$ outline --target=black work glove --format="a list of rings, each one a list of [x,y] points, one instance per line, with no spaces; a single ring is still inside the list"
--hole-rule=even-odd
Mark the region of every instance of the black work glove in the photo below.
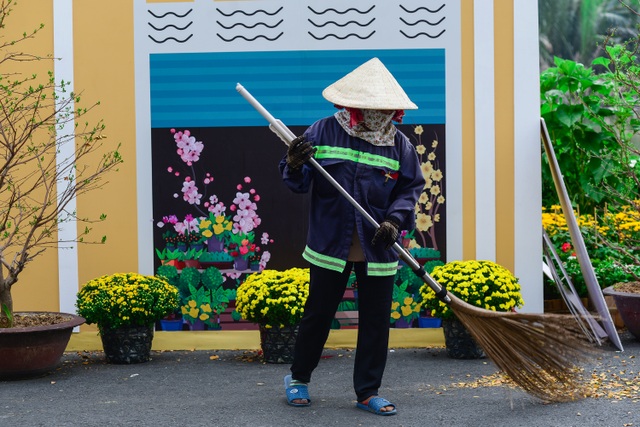
[[[288,148],[286,162],[290,169],[299,170],[303,165],[306,162],[310,159],[317,150],[317,148],[313,147],[309,142],[305,140],[304,136],[300,136],[292,140]]]
[[[391,248],[398,238],[399,226],[394,220],[390,219],[386,219],[381,223],[379,227],[376,231],[373,238],[371,243],[375,246],[378,243],[382,244],[386,249]]]

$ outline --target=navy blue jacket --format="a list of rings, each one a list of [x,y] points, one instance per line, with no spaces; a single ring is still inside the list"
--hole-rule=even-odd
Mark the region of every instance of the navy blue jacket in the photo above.
[[[400,230],[412,230],[415,226],[415,206],[425,184],[416,151],[406,136],[397,130],[393,146],[376,146],[359,138],[348,135],[333,116],[318,120],[305,131],[305,138],[318,150],[313,158],[379,223],[390,217],[400,224]],[[295,193],[307,193],[311,187],[311,200],[308,237],[303,257],[314,265],[341,272],[345,268],[355,226],[367,262],[368,274],[382,276],[396,274],[399,256],[392,250],[385,250],[382,244],[370,245],[376,229],[312,166],[305,164],[298,172],[287,167],[285,155],[279,166],[285,183]]]

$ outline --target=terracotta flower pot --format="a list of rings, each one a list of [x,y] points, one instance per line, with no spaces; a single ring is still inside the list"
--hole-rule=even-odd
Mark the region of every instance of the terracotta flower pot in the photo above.
[[[68,313],[55,313],[63,316],[69,320],[51,325],[20,328],[14,328],[0,329],[0,379],[18,379],[44,375],[51,371],[58,365],[70,338],[73,328],[84,323],[84,318]],[[21,312],[14,315],[31,316],[37,316],[43,312]]]
[[[614,290],[612,286],[604,289],[603,292],[605,295],[609,295],[613,297],[617,310],[628,331],[638,340],[640,340],[640,293],[623,292]]]

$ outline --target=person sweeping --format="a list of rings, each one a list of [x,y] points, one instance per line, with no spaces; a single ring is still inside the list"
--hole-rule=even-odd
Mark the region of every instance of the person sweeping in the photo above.
[[[413,217],[408,215],[411,193],[421,186],[422,179],[415,169],[415,152],[408,148],[407,141],[391,122],[400,120],[404,109],[417,108],[378,59],[374,58],[325,89],[323,96],[343,110],[314,124],[300,137],[296,137],[282,122],[271,115],[239,82],[235,88],[269,123],[269,127],[290,147],[280,164],[284,182],[295,192],[313,191],[309,234],[304,256],[311,264],[311,295],[307,305],[291,375],[284,377],[288,403],[298,406],[309,406],[308,384],[328,335],[331,319],[341,298],[348,276],[353,269],[367,291],[360,287],[360,324],[354,380],[359,408],[383,415],[396,414],[395,405],[377,396],[386,360],[386,347],[388,343],[388,306],[382,314],[397,260],[391,253],[396,253],[453,313],[496,366],[511,380],[528,393],[546,401],[559,402],[573,401],[585,397],[589,386],[580,365],[601,353],[601,341],[584,332],[585,321],[598,321],[597,317],[587,313],[577,316],[541,313],[499,312],[471,305],[449,291],[426,272],[413,256],[396,241],[399,228],[412,228]],[[379,343],[372,337],[381,332]]]
[[[394,121],[400,123],[405,109],[417,109],[393,76],[378,58],[374,57],[325,89],[321,95],[340,110],[333,115],[317,121],[291,143],[279,166],[284,183],[295,193],[311,192],[309,231],[303,256],[310,264],[310,283],[309,294],[296,343],[291,373],[284,378],[288,403],[294,406],[308,406],[312,403],[307,387],[318,364],[338,306],[343,296],[350,274],[354,270],[358,284],[359,322],[353,379],[358,408],[380,415],[394,415],[396,406],[378,395],[387,359],[390,322],[389,317],[395,275],[398,267],[398,255],[390,249],[398,239],[399,230],[415,228],[414,208],[425,184],[416,150],[406,136],[395,127]],[[379,224],[378,229],[367,221],[329,182],[307,163],[312,156]]]

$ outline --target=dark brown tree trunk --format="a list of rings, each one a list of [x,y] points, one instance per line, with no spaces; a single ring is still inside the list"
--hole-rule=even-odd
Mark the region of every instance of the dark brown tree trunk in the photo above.
[[[0,290],[0,327],[9,327],[10,323],[9,319],[6,314],[7,309],[9,313],[13,313],[13,305],[11,293],[11,288],[12,287],[8,286]]]

